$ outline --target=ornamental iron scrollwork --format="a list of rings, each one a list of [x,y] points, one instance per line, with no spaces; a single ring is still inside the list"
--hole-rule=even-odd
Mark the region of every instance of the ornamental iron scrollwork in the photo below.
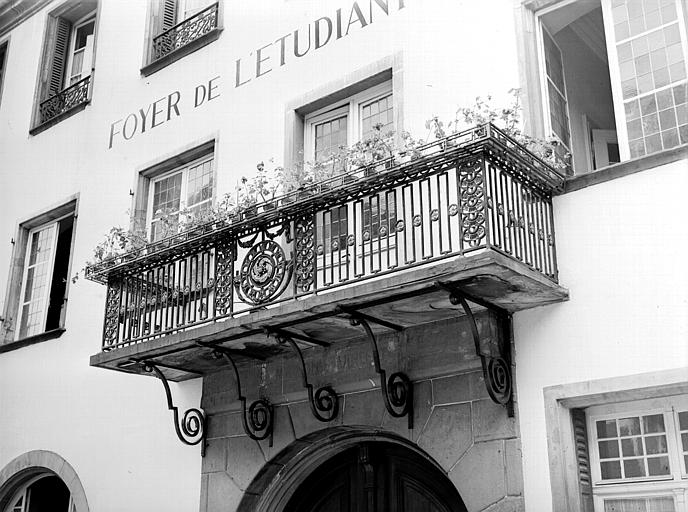
[[[288,284],[291,276],[292,263],[286,259],[284,251],[279,244],[271,240],[263,240],[251,248],[242,263],[235,286],[238,294],[244,302],[254,305],[259,305],[269,301],[283,292]]]
[[[314,284],[315,274],[315,259],[314,236],[315,232],[314,219],[313,215],[297,218],[295,224],[295,264],[296,262],[295,277],[297,291],[308,292]]]
[[[478,162],[461,168],[459,174],[459,181],[460,199],[462,218],[462,239],[471,247],[478,247],[486,235],[486,225],[484,211],[485,202],[484,195],[484,183],[482,170],[482,166]]]
[[[339,410],[338,396],[332,387],[328,386],[319,387],[314,393],[313,385],[308,382],[307,372],[304,359],[301,350],[290,334],[284,331],[277,330],[270,333],[274,336],[279,344],[288,344],[297,355],[299,360],[302,377],[302,384],[307,390],[309,405],[312,413],[316,419],[322,422],[328,422],[333,421],[337,417]]]
[[[372,322],[397,331],[402,331],[402,327],[340,305],[336,310],[349,316],[351,325],[363,327],[370,342],[373,354],[373,359],[375,370],[380,376],[381,390],[385,407],[388,413],[396,418],[407,416],[408,428],[413,429],[413,384],[404,372],[394,372],[387,378],[386,372],[381,366],[379,352],[376,337],[368,322]]]
[[[437,286],[448,291],[451,305],[460,305],[464,311],[468,319],[475,348],[476,354],[480,359],[486,388],[491,399],[496,403],[502,405],[509,406],[512,398],[512,378],[510,368],[506,358],[502,356],[496,357],[483,353],[480,344],[480,337],[476,321],[472,311],[461,291],[450,285],[440,282],[436,282]]]
[[[89,76],[82,79],[40,103],[39,108],[40,118],[40,122],[44,123],[58,116],[87,101],[91,77]]]
[[[223,358],[229,362],[233,368],[236,380],[238,398],[242,406],[242,422],[245,433],[252,439],[258,441],[264,440],[269,437],[269,446],[273,447],[273,436],[274,406],[264,399],[260,399],[253,401],[247,409],[247,399],[242,393],[240,375],[237,367],[229,351],[220,347],[215,347],[213,353],[214,357],[218,359]]]
[[[105,348],[118,343],[120,321],[121,285],[121,281],[112,279],[108,281],[106,299],[106,303],[103,334],[103,345]]]
[[[232,310],[234,262],[236,258],[233,244],[229,243],[225,243],[217,246],[216,250],[215,291],[215,307],[216,315],[221,316],[229,314]]]
[[[206,429],[205,417],[202,411],[196,408],[191,408],[185,411],[181,421],[180,421],[178,408],[173,404],[170,387],[167,379],[155,363],[148,361],[140,361],[139,363],[144,371],[148,373],[153,373],[162,381],[166,396],[168,409],[173,411],[175,431],[181,442],[188,445],[196,445],[205,439]]]
[[[157,36],[153,40],[154,60],[157,60],[174,51],[185,46],[195,40],[208,33],[217,27],[217,21],[218,3],[212,5]]]

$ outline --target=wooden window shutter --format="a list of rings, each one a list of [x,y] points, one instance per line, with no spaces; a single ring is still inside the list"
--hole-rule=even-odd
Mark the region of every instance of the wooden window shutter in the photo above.
[[[57,18],[55,34],[55,41],[52,53],[49,80],[49,92],[48,96],[52,96],[58,93],[63,89],[66,63],[68,54],[69,38],[71,30],[71,23],[67,20],[63,18]]]
[[[588,443],[586,416],[585,411],[581,409],[572,409],[571,414],[578,476],[581,506],[582,512],[593,512],[592,482]]]
[[[177,22],[177,0],[163,0],[162,4],[162,32],[163,32],[173,27]]]

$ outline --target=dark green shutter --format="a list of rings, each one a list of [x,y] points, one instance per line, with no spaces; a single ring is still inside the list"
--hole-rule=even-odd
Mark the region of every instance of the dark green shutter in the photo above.
[[[49,92],[48,96],[52,96],[60,92],[64,87],[65,69],[67,62],[69,39],[71,28],[71,23],[67,20],[63,18],[57,18],[57,23],[55,35],[55,42],[52,54],[52,60],[50,69],[49,88]]]
[[[582,511],[587,512],[593,512],[592,486],[592,482],[589,453],[586,419],[585,411],[581,409],[572,409],[571,414],[577,466],[580,496]]]
[[[163,0],[162,11],[162,30],[163,32],[173,27],[177,22],[177,0]]]

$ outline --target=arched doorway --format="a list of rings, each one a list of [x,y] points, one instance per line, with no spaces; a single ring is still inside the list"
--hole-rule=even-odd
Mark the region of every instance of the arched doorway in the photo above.
[[[380,512],[387,511],[410,512],[465,512],[466,508],[456,490],[443,473],[416,453],[400,445],[383,442],[362,442],[349,448],[317,467],[296,491],[283,512]]]
[[[466,508],[457,490],[442,468],[414,443],[398,435],[366,427],[347,427],[341,426],[315,432],[297,440],[283,450],[262,468],[249,487],[237,510],[243,512],[466,512]]]
[[[37,450],[22,454],[14,459],[0,470],[0,512],[88,512],[89,508],[83,487],[75,471],[67,461],[54,452],[42,450]]]

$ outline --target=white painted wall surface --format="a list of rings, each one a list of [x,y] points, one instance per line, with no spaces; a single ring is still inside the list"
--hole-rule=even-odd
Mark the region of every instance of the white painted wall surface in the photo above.
[[[219,136],[219,151],[215,156],[220,194],[231,190],[241,175],[254,173],[256,162],[274,157],[279,164],[283,155],[284,106],[295,98],[387,56],[403,54],[405,127],[418,137],[426,137],[424,121],[434,114],[451,119],[458,105],[471,104],[476,95],[504,96],[518,81],[511,1],[406,0],[406,7],[399,12],[397,0],[390,0],[390,16],[380,15],[366,28],[355,25],[347,36],[297,60],[292,54],[281,68],[273,45],[271,56],[272,71],[238,88],[234,85],[236,58],[246,59],[246,70],[255,67],[255,50],[324,15],[332,16],[338,6],[350,10],[353,0],[299,0],[259,2],[224,2],[224,31],[217,41],[149,76],[140,76],[147,6],[143,0],[102,0],[97,31],[95,72],[91,106],[35,136],[28,135],[46,15],[59,1],[27,20],[12,32],[0,109],[0,298],[3,302],[16,224],[78,192],[80,199],[72,264],[72,275],[91,258],[93,248],[113,225],[127,226],[136,170],[197,140]],[[22,453],[38,449],[54,451],[67,460],[80,476],[92,511],[187,511],[198,509],[201,461],[198,447],[188,447],[177,441],[161,384],[155,379],[125,375],[89,367],[88,357],[100,350],[105,287],[82,279],[70,286],[65,335],[58,339],[0,354],[0,468]],[[125,141],[119,138],[108,148],[111,123],[176,91],[181,91],[180,116]],[[200,380],[172,386],[175,404],[184,409],[200,403]],[[220,98],[193,108],[194,87],[218,76]]]
[[[684,264],[688,243],[688,206],[684,196],[688,186],[688,163],[684,160],[557,197],[554,201],[556,240],[561,284],[571,292],[568,302],[517,313],[514,317],[516,372],[516,383],[523,451],[526,510],[543,512],[552,509],[543,396],[543,388],[554,385],[688,367],[688,270]]]

